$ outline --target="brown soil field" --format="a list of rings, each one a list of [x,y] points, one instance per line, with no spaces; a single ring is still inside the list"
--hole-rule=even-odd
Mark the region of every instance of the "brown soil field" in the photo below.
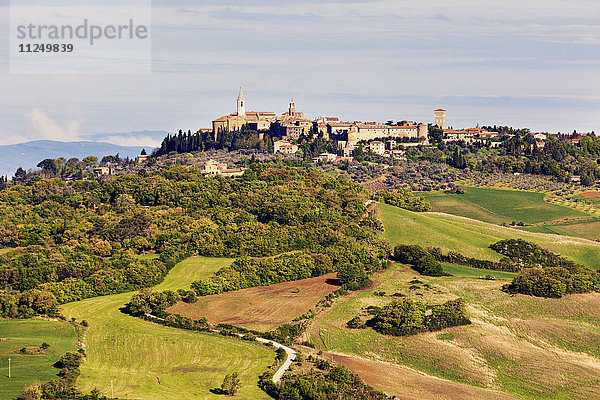
[[[193,304],[181,302],[168,309],[168,312],[185,316],[195,319],[206,317],[211,324],[224,323],[260,331],[269,331],[283,324],[291,322],[295,318],[307,312],[315,306],[320,300],[340,287],[334,284],[335,280],[335,273],[319,277],[267,286],[252,288],[203,297]]]
[[[515,398],[506,394],[438,378],[401,366],[379,361],[374,361],[352,356],[327,352],[323,352],[322,356],[326,359],[345,366],[360,376],[363,380],[373,387],[401,400],[492,400],[514,400]]]

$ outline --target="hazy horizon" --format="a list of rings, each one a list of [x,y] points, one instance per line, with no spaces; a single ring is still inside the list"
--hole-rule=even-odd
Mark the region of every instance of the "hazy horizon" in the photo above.
[[[9,70],[9,1],[0,0],[0,61],[1,108],[0,145],[41,139],[75,141],[94,133],[152,130],[175,131],[210,127],[212,120],[234,111],[239,86],[244,88],[248,109],[284,113],[291,98],[307,117],[333,116],[352,121],[413,120],[426,123],[433,121],[433,110],[440,107],[448,110],[447,124],[456,128],[498,124],[549,132],[598,131],[600,119],[600,80],[596,77],[600,62],[600,4],[591,0],[563,1],[506,1],[501,5],[487,6],[472,0],[423,2],[388,0],[376,1],[257,0],[240,4],[230,1],[153,1],[152,75],[10,75]]]

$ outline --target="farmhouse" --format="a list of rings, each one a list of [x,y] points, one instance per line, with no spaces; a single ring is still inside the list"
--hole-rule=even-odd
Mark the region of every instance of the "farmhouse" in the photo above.
[[[248,169],[244,168],[238,169],[229,169],[226,163],[220,163],[216,161],[211,159],[206,163],[202,173],[208,175],[216,175],[235,176],[239,176],[243,175],[244,171]]]

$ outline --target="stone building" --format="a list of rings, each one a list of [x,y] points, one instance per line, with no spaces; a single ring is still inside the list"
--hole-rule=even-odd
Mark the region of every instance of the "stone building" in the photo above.
[[[217,132],[235,131],[240,130],[245,125],[249,125],[250,129],[259,131],[262,130],[268,130],[271,128],[271,124],[276,121],[276,114],[273,112],[268,112],[246,111],[246,101],[242,90],[241,88],[237,99],[236,112],[217,119],[213,121],[213,132],[216,138]]]

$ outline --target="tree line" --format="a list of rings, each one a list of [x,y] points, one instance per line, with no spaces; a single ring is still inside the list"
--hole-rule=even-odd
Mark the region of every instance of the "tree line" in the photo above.
[[[595,292],[600,290],[600,273],[571,261],[539,246],[521,239],[508,239],[491,244],[490,248],[505,257],[498,262],[467,257],[455,251],[444,253],[441,249],[433,247],[424,248],[417,245],[396,245],[391,256],[392,260],[411,265],[413,269],[424,275],[437,276],[445,275],[441,262],[463,265],[474,268],[513,272],[518,273],[510,284],[505,284],[501,290],[511,293],[519,293],[533,296],[558,298],[567,294]]]
[[[26,309],[19,293],[35,290],[45,293],[39,299],[52,295],[58,304],[90,297],[133,290],[158,284],[175,263],[192,254],[221,257],[264,257],[295,251],[333,256],[334,248],[346,247],[378,251],[382,245],[365,217],[368,194],[364,189],[348,180],[332,178],[316,171],[277,164],[255,164],[241,177],[206,177],[199,170],[183,167],[174,167],[149,174],[129,174],[102,181],[83,181],[67,182],[57,179],[44,179],[30,186],[15,185],[0,192],[0,246],[12,249],[0,256],[0,298],[6,299],[1,307],[5,316],[37,314],[46,307],[42,303]]]
[[[269,133],[262,133],[252,129],[247,125],[243,125],[240,130],[232,131],[219,131],[215,134],[211,131],[199,131],[192,133],[190,130],[186,133],[181,130],[176,134],[172,135],[167,135],[163,140],[160,147],[154,150],[153,156],[158,157],[172,152],[179,153],[189,153],[224,149],[230,151],[242,149],[251,149],[264,150],[271,153],[273,152],[273,139]]]

